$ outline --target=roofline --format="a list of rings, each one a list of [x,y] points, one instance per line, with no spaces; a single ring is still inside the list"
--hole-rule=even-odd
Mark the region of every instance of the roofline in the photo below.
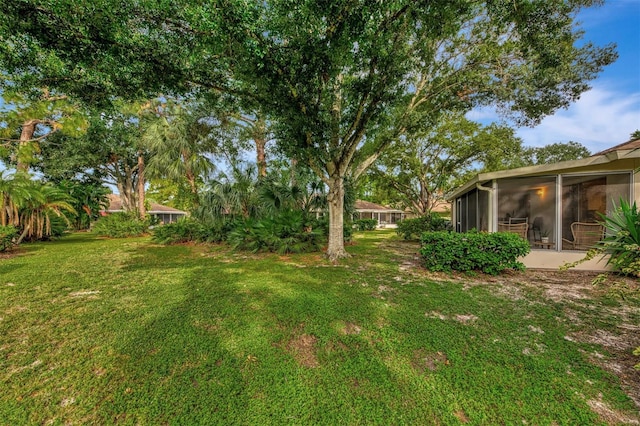
[[[577,160],[570,160],[556,163],[522,167],[520,168],[478,174],[461,186],[457,188],[452,192],[446,195],[446,199],[451,202],[457,197],[467,192],[471,188],[495,179],[499,179],[530,176],[556,172],[563,170],[589,166],[607,164],[617,160],[633,158],[640,158],[640,147],[634,149],[613,151],[605,154],[597,155]]]
[[[356,209],[357,212],[362,213],[371,213],[375,212],[386,213],[405,213],[404,211],[395,209]]]
[[[188,215],[188,213],[184,211],[176,210],[172,211],[154,210],[149,210],[145,213],[152,214],[177,214]],[[107,213],[122,213],[126,211],[122,209],[114,210],[106,209],[108,210],[101,210]]]
[[[149,214],[170,214],[187,215],[187,212],[177,210],[175,211],[168,211],[154,210],[150,210],[146,212]]]

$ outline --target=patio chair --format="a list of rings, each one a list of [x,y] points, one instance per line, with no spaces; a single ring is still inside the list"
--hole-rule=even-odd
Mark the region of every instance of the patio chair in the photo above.
[[[571,230],[573,237],[573,241],[568,240],[563,238],[563,246],[567,246],[569,249],[580,250],[587,250],[591,248],[604,237],[604,226],[598,223],[591,223],[573,222],[571,225]]]
[[[509,217],[508,219],[508,223],[511,224],[529,223],[528,222],[529,218],[527,217]]]
[[[528,223],[524,222],[522,223],[498,223],[498,232],[505,232],[514,233],[518,235],[525,240],[528,240],[527,236],[528,230]]]

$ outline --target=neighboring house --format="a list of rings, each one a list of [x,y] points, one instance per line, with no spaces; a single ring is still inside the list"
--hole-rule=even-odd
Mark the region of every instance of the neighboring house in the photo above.
[[[157,217],[163,224],[175,222],[180,218],[187,216],[186,212],[170,207],[155,203],[150,203],[150,207],[147,212],[149,215]],[[107,214],[119,212],[123,212],[122,202],[118,194],[108,194],[109,206],[103,213]]]
[[[592,237],[598,232],[596,226],[591,225],[600,219],[600,214],[606,214],[614,209],[622,199],[640,203],[640,139],[635,139],[582,159],[495,172],[479,174],[447,196],[453,203],[453,223],[457,232],[465,232],[474,229],[491,232],[504,229],[510,223],[527,222],[526,237],[533,247],[549,251],[584,250],[591,244],[581,244],[581,231]],[[548,235],[549,243],[541,244],[543,235]]]
[[[356,214],[354,215],[354,219],[376,219],[378,222],[378,227],[395,227],[397,223],[405,218],[405,212],[401,210],[393,209],[367,201],[357,200],[355,203]]]

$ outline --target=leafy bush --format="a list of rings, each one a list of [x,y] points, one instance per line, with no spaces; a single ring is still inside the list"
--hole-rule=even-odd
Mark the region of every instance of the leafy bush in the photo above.
[[[358,219],[353,222],[355,226],[358,231],[372,231],[376,229],[378,223],[376,219]]]
[[[476,232],[462,233],[441,232],[424,233],[421,239],[421,247],[420,252],[428,269],[434,271],[459,271],[463,272],[480,271],[492,275],[496,275],[507,269],[524,270],[524,265],[516,259],[529,253],[530,249],[528,242],[517,235],[512,233],[480,233]]]
[[[155,227],[153,230],[152,240],[157,243],[164,244],[172,244],[195,241],[200,241],[200,237],[204,226],[200,223],[188,218],[186,219],[181,219],[174,223],[170,223]]]
[[[13,226],[0,226],[0,252],[5,251],[12,247],[14,239],[16,238],[18,233],[16,228]]]
[[[283,211],[273,217],[259,220],[251,219],[244,219],[236,221],[228,237],[228,242],[235,248],[254,252],[263,251],[277,252],[281,254],[319,251],[324,241],[321,230],[313,227],[315,221],[309,220],[299,211]]]
[[[100,236],[105,236],[115,238],[123,238],[144,235],[148,230],[150,221],[141,219],[136,215],[132,213],[117,212],[103,217],[96,221],[92,229],[92,232]]]
[[[596,248],[598,252],[610,255],[607,265],[611,265],[614,271],[626,275],[640,277],[640,214],[635,202],[630,206],[628,202],[621,200],[619,208],[615,209],[609,216],[602,216],[604,221],[603,223],[607,230],[607,236],[597,244]]]
[[[446,231],[451,230],[451,222],[435,213],[431,213],[414,219],[408,219],[398,222],[396,230],[396,233],[401,236],[406,240],[416,240],[420,238],[423,233],[428,232]]]
[[[227,236],[231,229],[229,222],[221,220],[206,224],[190,218],[181,219],[176,222],[167,224],[154,228],[152,241],[163,244],[173,244],[187,242],[220,242],[226,240]]]

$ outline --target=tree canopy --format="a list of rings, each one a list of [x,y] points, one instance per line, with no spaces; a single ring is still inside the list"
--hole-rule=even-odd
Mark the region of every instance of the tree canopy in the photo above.
[[[401,208],[407,208],[420,215],[430,212],[438,203],[442,202],[447,192],[480,170],[497,170],[509,167],[509,160],[519,156],[522,151],[522,142],[510,128],[496,125],[482,126],[459,115],[443,117],[437,125],[392,146],[388,153],[371,169],[368,178],[374,182],[377,191],[381,190],[389,197],[386,201],[394,204]]]
[[[355,180],[392,144],[396,146],[437,125],[443,115],[466,112],[479,105],[491,105],[518,124],[532,124],[577,99],[603,67],[616,58],[613,46],[598,47],[581,41],[582,33],[573,21],[578,9],[600,3],[596,0],[548,1],[515,0],[508,2],[458,0],[329,1],[241,0],[155,2],[148,0],[125,3],[114,0],[45,2],[41,0],[7,0],[0,5],[0,65],[20,87],[51,87],[94,103],[108,101],[112,95],[134,97],[162,90],[194,94],[208,89],[259,106],[260,112],[271,120],[281,151],[312,168],[328,187],[330,226],[328,256],[334,260],[347,255],[343,245],[344,180]]]
[[[565,143],[555,143],[540,147],[532,147],[525,149],[522,158],[524,165],[531,165],[548,164],[571,160],[575,160],[587,157],[591,155],[590,151],[583,145],[577,142],[571,141]]]

